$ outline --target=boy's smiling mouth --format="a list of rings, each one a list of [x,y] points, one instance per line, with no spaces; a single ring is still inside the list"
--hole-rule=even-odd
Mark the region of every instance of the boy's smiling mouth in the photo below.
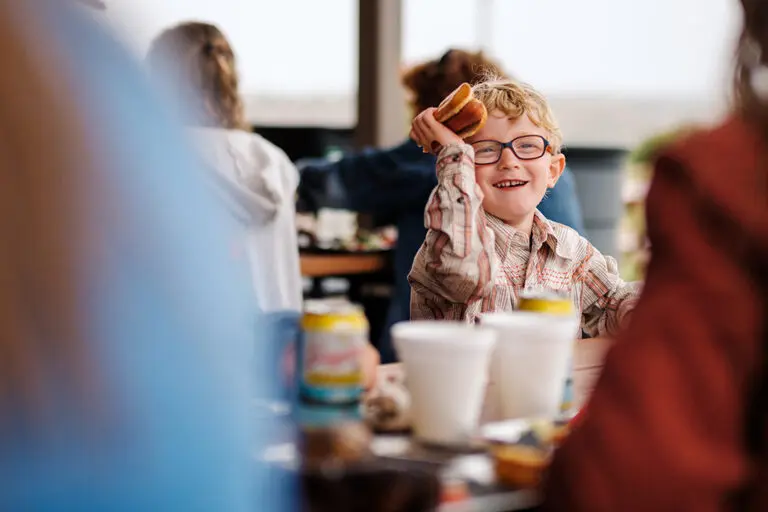
[[[504,180],[494,183],[492,187],[499,189],[513,189],[521,187],[527,184],[529,182],[524,180],[518,180],[514,179],[512,180]]]

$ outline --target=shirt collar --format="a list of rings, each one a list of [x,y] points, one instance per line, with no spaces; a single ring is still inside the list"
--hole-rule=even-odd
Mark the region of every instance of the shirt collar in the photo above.
[[[543,244],[548,246],[550,250],[559,256],[566,259],[573,259],[573,250],[558,239],[557,232],[553,224],[537,208],[535,212],[532,227],[531,238],[527,237],[521,232],[516,230],[502,220],[486,212],[488,224],[497,235],[495,242],[497,253],[506,254],[512,247],[524,245],[536,252]]]
[[[537,209],[534,215],[532,230],[533,243],[533,247],[538,248],[545,244],[554,252],[559,256],[566,259],[573,259],[573,246],[566,243],[558,237],[558,232],[552,222],[549,220]]]
[[[537,209],[534,214],[532,226],[532,238],[534,247],[539,247],[545,244],[548,244],[552,250],[556,250],[557,240],[553,227],[547,218]]]

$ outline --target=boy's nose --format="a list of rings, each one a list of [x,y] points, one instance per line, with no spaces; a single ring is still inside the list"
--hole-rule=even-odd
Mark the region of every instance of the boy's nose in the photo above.
[[[520,165],[520,161],[514,154],[510,147],[503,147],[500,160],[501,167],[516,167]]]

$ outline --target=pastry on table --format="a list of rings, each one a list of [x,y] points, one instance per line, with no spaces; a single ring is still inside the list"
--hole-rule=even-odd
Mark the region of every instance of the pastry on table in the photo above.
[[[562,421],[540,420],[532,420],[528,429],[514,443],[498,445],[491,450],[497,477],[502,482],[515,487],[531,488],[539,485],[548,466],[554,450],[560,445],[570,432],[568,423]]]
[[[543,448],[521,444],[499,446],[493,450],[494,465],[497,478],[502,482],[511,486],[527,488],[536,487],[540,484],[551,457],[551,451]]]

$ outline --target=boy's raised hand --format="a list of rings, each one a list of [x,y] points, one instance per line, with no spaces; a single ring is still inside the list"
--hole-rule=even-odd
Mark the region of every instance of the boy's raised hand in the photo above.
[[[432,107],[425,110],[415,117],[412,122],[410,137],[413,140],[421,147],[434,154],[438,153],[441,147],[462,142],[462,140],[457,134],[435,119],[435,114],[436,108]]]

